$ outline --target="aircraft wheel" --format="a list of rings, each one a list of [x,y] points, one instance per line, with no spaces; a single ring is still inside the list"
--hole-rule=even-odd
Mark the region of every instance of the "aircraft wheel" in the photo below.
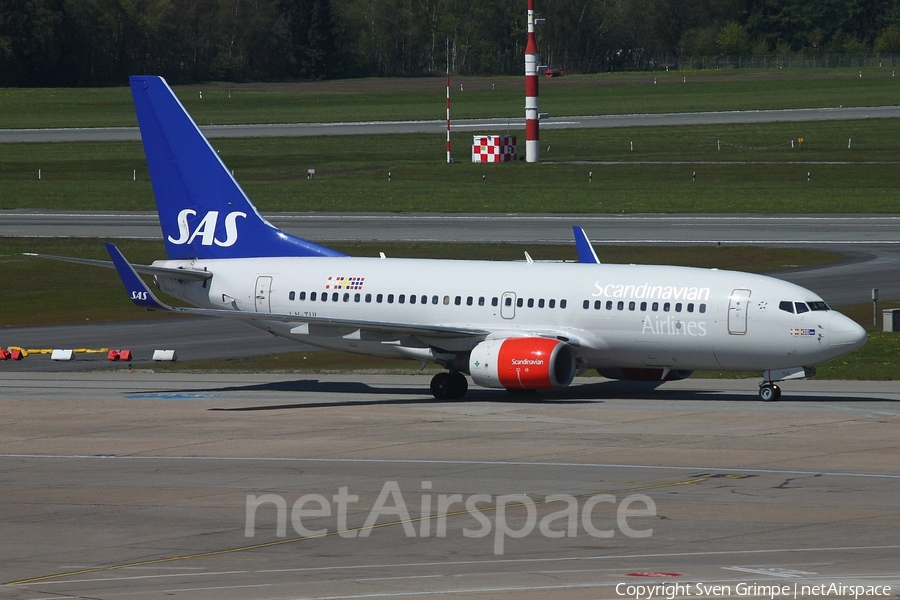
[[[462,398],[467,393],[468,387],[468,382],[465,376],[462,373],[456,372],[450,374],[452,381],[452,394],[450,397],[455,399]]]
[[[759,395],[762,401],[769,402],[779,401],[781,394],[781,389],[776,385],[771,383],[767,383],[760,386]]]
[[[432,379],[430,385],[430,391],[435,398],[441,400],[446,399],[450,397],[450,391],[452,387],[452,379],[451,374],[444,372],[435,375]]]
[[[432,379],[430,385],[430,390],[433,396],[439,400],[455,399],[463,397],[467,391],[468,387],[468,383],[464,375],[458,372],[454,373],[443,372],[435,375]]]

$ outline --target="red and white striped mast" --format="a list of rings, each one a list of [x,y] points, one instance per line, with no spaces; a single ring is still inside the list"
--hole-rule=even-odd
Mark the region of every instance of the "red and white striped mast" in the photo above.
[[[539,162],[539,99],[538,66],[539,59],[534,30],[535,23],[534,14],[534,0],[528,0],[527,23],[527,43],[525,51],[525,89],[526,93],[525,104],[526,144],[526,162]]]

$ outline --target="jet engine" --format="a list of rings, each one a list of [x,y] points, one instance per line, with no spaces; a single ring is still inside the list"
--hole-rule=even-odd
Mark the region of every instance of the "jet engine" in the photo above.
[[[512,390],[528,390],[564,387],[570,385],[574,378],[576,367],[574,352],[570,346],[556,339],[535,337],[523,337],[492,340],[487,340],[478,344],[471,352],[468,363],[468,370],[474,382],[481,386],[491,388],[504,388]]]
[[[600,375],[609,379],[627,380],[634,381],[673,381],[687,379],[694,373],[690,370],[679,370],[663,368],[605,368],[607,369],[596,369]]]

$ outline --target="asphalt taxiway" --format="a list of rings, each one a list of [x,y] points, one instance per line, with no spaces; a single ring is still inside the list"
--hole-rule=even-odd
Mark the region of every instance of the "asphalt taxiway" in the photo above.
[[[875,106],[871,107],[833,107],[823,108],[701,112],[649,114],[565,116],[541,119],[541,128],[560,129],[638,127],[647,126],[676,126],[841,120],[856,120],[874,118],[900,118],[900,106]],[[385,135],[390,134],[441,133],[446,130],[446,120],[400,121],[219,125],[200,126],[207,138],[281,137],[295,137],[349,135]],[[98,127],[94,128],[0,129],[0,143],[96,141],[132,141],[141,140],[138,127]],[[518,118],[454,119],[452,129],[463,132],[489,128],[524,129],[524,119]]]
[[[17,374],[0,379],[0,538],[0,599],[165,597],[210,598],[624,598],[627,585],[680,584],[700,598],[698,584],[727,586],[730,591],[704,597],[770,597],[764,593],[746,593],[750,586],[890,586],[889,599],[900,593],[898,525],[900,392],[890,383],[786,381],[784,401],[771,405],[757,401],[754,382],[687,380],[645,390],[599,379],[578,380],[569,390],[523,398],[496,391],[474,390],[462,401],[439,403],[428,395],[426,377],[386,376],[168,375],[121,371],[99,374]]]

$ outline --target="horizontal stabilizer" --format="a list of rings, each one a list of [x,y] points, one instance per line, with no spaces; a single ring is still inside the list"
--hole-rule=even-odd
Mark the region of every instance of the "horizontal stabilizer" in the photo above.
[[[131,265],[136,272],[148,275],[173,278],[184,280],[204,281],[212,278],[212,273],[206,271],[183,269],[177,269],[147,265]],[[116,268],[116,265],[111,261],[105,261],[101,260],[32,253],[23,253],[24,255],[41,258],[50,259],[91,266],[109,268]]]

